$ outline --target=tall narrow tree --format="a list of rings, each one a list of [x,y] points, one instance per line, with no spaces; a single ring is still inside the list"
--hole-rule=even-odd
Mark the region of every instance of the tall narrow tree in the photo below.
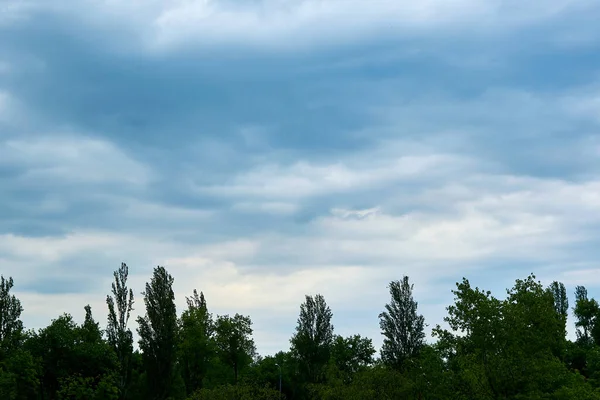
[[[122,262],[120,268],[114,272],[114,281],[112,284],[112,296],[108,294],[106,300],[109,312],[108,317],[108,325],[106,331],[109,343],[116,352],[119,363],[119,387],[121,400],[125,398],[131,375],[131,359],[133,351],[133,336],[131,331],[127,326],[132,310],[133,312],[134,297],[133,290],[127,287],[128,271],[128,266]]]
[[[195,289],[192,297],[186,298],[188,307],[182,314],[180,322],[181,328],[181,338],[179,346],[180,353],[179,358],[182,365],[182,373],[187,393],[190,394],[201,388],[212,358],[215,352],[213,337],[214,328],[211,314],[209,314],[204,296],[202,291],[199,296]]]
[[[137,319],[138,325],[139,343],[146,369],[149,393],[157,400],[164,400],[169,397],[173,388],[174,368],[176,360],[177,332],[177,319],[173,288],[174,279],[161,265],[154,269],[153,277],[150,282],[146,284],[146,289],[143,294],[146,308],[146,315]]]
[[[5,279],[4,276],[0,276],[0,362],[5,357],[10,350],[16,347],[21,336],[23,325],[20,317],[23,310],[19,299],[14,296],[10,292],[14,284],[12,277]]]
[[[555,281],[547,288],[552,293],[554,300],[554,307],[557,314],[566,322],[568,311],[569,304],[566,289],[563,283]]]
[[[36,398],[36,393],[39,386],[37,362],[24,347],[25,336],[23,332],[23,324],[20,318],[23,308],[19,299],[12,295],[13,279],[0,276],[0,399],[25,399]]]
[[[566,289],[564,284],[560,282],[555,281],[550,284],[547,290],[551,293],[554,301],[554,309],[558,318],[561,322],[564,337],[567,333],[567,323],[569,303]]]
[[[578,342],[585,344],[592,344],[592,335],[596,328],[597,320],[600,313],[600,307],[598,303],[595,299],[589,299],[587,289],[583,286],[577,286],[575,293],[575,306],[573,310],[576,320],[575,325],[577,329],[576,333]]]
[[[381,358],[384,363],[395,368],[400,369],[404,366],[405,361],[417,355],[424,344],[424,317],[417,313],[418,302],[414,301],[412,294],[413,285],[409,284],[409,278],[405,275],[401,281],[392,281],[389,285],[389,289],[391,297],[391,302],[385,306],[385,311],[379,315],[380,322],[380,326],[384,340],[381,352]]]
[[[330,357],[331,348],[334,338],[333,332],[334,328],[331,322],[333,314],[322,295],[318,294],[315,296],[306,296],[305,301],[300,307],[300,313],[295,333],[291,340],[291,351],[299,362],[300,368],[305,380],[312,383],[319,382],[323,377],[324,368]]]

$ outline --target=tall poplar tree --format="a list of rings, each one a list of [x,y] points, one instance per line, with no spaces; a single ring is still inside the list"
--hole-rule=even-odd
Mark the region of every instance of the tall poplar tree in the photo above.
[[[166,400],[170,395],[173,387],[177,345],[177,317],[173,287],[174,278],[161,266],[157,266],[154,270],[152,280],[146,284],[146,289],[143,294],[146,308],[146,315],[137,319],[138,325],[139,343],[146,369],[149,393],[157,400]]]
[[[394,368],[401,369],[406,361],[411,358],[417,356],[424,343],[425,336],[424,329],[424,317],[417,313],[418,304],[413,298],[412,293],[413,285],[409,284],[409,278],[405,275],[401,281],[392,281],[389,285],[389,289],[391,297],[391,302],[385,306],[385,311],[379,315],[381,332],[384,337],[383,345],[381,351],[381,358],[384,363]]]
[[[127,327],[130,316],[133,310],[134,298],[133,290],[127,287],[128,271],[128,266],[123,262],[119,269],[114,272],[114,281],[112,284],[112,296],[108,294],[106,300],[109,312],[108,317],[107,335],[109,344],[113,347],[117,356],[119,363],[119,387],[121,400],[125,398],[130,379],[132,367],[131,361],[133,350],[133,336],[131,330]]]
[[[573,310],[576,320],[575,325],[577,329],[576,333],[578,342],[588,345],[593,343],[593,339],[594,333],[598,331],[600,327],[598,323],[598,319],[600,316],[600,306],[594,298],[589,299],[587,289],[583,286],[577,286],[575,292],[575,306]]]
[[[187,393],[190,394],[202,388],[204,379],[208,371],[211,362],[215,354],[215,346],[213,338],[214,326],[211,315],[208,311],[206,301],[202,291],[199,296],[195,289],[192,297],[186,297],[188,307],[182,314],[180,322],[181,334],[179,345],[179,358],[181,363],[183,379],[185,384]]]
[[[23,324],[20,318],[23,308],[19,299],[14,296],[10,292],[14,284],[12,277],[5,279],[4,276],[0,276],[0,362],[6,356],[8,352],[16,347],[20,339],[23,328]]]
[[[332,312],[322,295],[318,294],[315,296],[306,296],[305,301],[300,307],[300,313],[295,333],[291,340],[291,350],[299,363],[300,369],[306,381],[313,383],[319,382],[323,378],[324,368],[329,360],[334,337],[333,333],[334,328],[331,322],[332,316]]]

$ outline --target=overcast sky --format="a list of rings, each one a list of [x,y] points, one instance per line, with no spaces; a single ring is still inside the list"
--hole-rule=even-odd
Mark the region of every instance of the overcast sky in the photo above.
[[[288,347],[304,295],[322,293],[333,310],[336,334],[365,334],[381,345],[378,317],[388,299],[387,283],[408,274],[415,285],[415,297],[430,329],[442,321],[455,284],[464,276],[501,298],[514,281],[533,272],[542,282],[563,281],[572,300],[575,285],[584,284],[592,295],[600,296],[600,6],[599,0],[518,0],[245,0],[0,0],[0,273],[15,278],[15,291],[25,307],[23,319],[28,328],[42,328],[64,311],[81,321],[88,302],[102,325],[106,320],[105,296],[109,291],[113,271],[124,261],[130,266],[130,283],[136,294],[136,313],[144,312],[141,293],[155,266],[164,265],[173,276],[179,313],[195,287],[205,293],[210,311],[216,314],[246,313],[252,317],[258,350],[265,355]]]

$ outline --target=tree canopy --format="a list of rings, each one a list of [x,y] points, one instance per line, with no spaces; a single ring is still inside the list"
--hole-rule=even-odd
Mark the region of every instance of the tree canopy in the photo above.
[[[418,308],[408,276],[390,282],[388,287],[390,299],[379,315],[382,346],[378,357],[372,339],[358,334],[343,336],[334,334],[333,313],[322,295],[307,295],[303,300],[289,348],[264,357],[257,353],[251,316],[236,313],[212,316],[203,292],[194,291],[186,300],[187,307],[178,316],[175,304],[174,279],[164,267],[155,267],[143,293],[144,313],[137,319],[138,349],[134,349],[133,336],[129,324],[134,302],[134,290],[128,286],[129,268],[124,263],[115,271],[110,293],[106,298],[108,324],[104,329],[95,318],[90,305],[82,306],[79,324],[71,314],[59,314],[47,327],[26,332],[21,321],[22,304],[12,291],[15,284],[11,278],[0,277],[0,398],[10,400],[115,400],[119,399],[206,400],[320,400],[424,399],[439,400],[600,400],[600,306],[584,286],[575,286],[573,313],[577,339],[571,342],[566,336],[569,307],[567,287],[556,281],[545,287],[532,275],[517,280],[502,297],[474,286],[464,277],[452,291],[455,300],[447,307],[444,328],[437,324],[431,331],[433,340],[426,341],[425,321]]]

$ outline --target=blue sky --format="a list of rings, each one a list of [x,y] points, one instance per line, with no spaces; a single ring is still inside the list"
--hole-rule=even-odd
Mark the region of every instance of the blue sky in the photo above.
[[[91,304],[98,320],[105,321],[105,303],[114,268],[127,261],[137,298],[136,312],[143,312],[141,292],[155,265],[165,265],[174,277],[179,311],[194,288],[204,291],[213,313],[245,313],[253,317],[257,346],[263,355],[287,348],[304,294],[323,293],[332,308],[337,334],[365,334],[381,344],[377,316],[388,299],[387,283],[408,274],[415,285],[415,296],[431,328],[442,321],[454,284],[464,276],[501,297],[514,281],[533,272],[545,283],[558,279],[567,285],[571,298],[575,285],[585,284],[592,295],[600,296],[600,33],[598,1],[552,0],[533,2],[484,0],[428,1],[305,0],[103,1],[0,0],[0,273],[14,277],[28,327],[42,327],[64,311],[81,320],[85,303]]]

